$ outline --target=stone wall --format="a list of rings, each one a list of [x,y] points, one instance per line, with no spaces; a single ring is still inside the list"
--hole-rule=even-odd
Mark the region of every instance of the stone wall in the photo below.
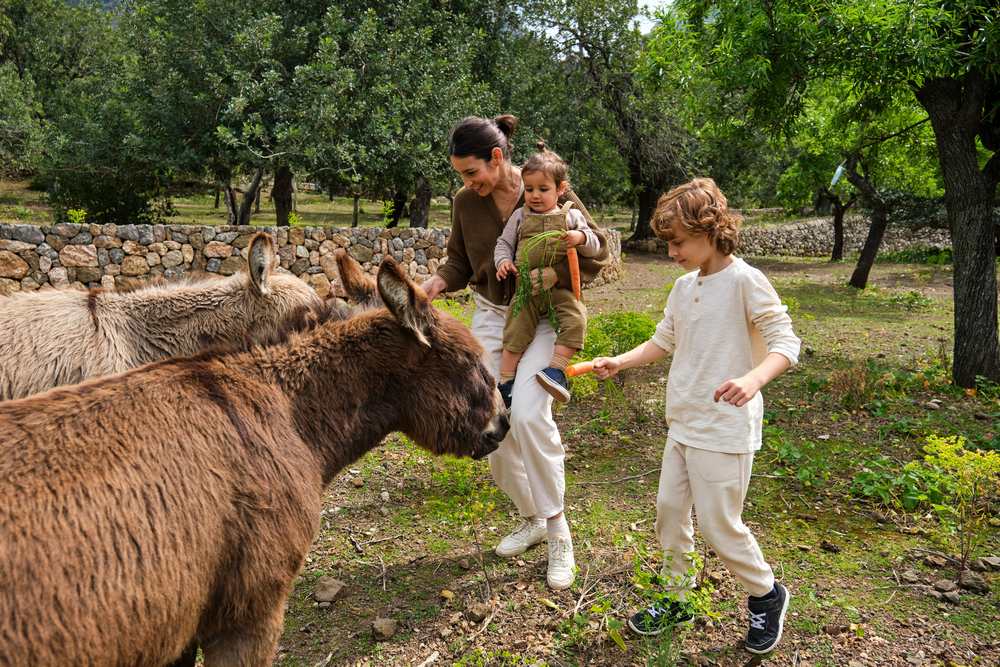
[[[132,288],[154,277],[173,278],[191,270],[230,275],[244,268],[249,239],[258,231],[268,231],[276,236],[281,267],[309,282],[324,297],[338,277],[332,252],[342,247],[373,274],[384,256],[390,255],[407,267],[410,276],[417,281],[433,273],[445,258],[449,229],[409,229],[306,227],[293,228],[174,225],[99,225],[62,223],[48,226],[0,224],[0,296],[18,291],[73,286],[79,287]],[[615,280],[621,273],[619,233],[609,231],[614,261],[593,284]]]
[[[748,227],[741,230],[738,254],[749,256],[780,255],[795,256],[830,256],[833,245],[833,232],[832,217],[821,217],[796,223],[777,226]],[[891,252],[913,247],[935,247],[942,248],[951,246],[950,236],[947,230],[927,228],[917,229],[899,226],[893,226],[890,222],[880,247],[880,252]],[[857,215],[845,217],[845,254],[860,252],[868,233],[869,221],[864,216]],[[652,239],[641,242],[626,244],[626,250],[666,252],[667,243],[659,239]]]

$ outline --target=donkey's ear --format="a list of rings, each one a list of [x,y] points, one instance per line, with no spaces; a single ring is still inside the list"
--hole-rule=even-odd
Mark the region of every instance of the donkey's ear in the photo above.
[[[391,258],[387,258],[382,261],[377,276],[378,291],[384,304],[404,328],[409,329],[424,346],[431,346],[428,337],[433,326],[433,309],[429,300],[423,290],[408,279],[397,262]]]
[[[361,265],[343,249],[337,249],[334,253],[335,260],[337,265],[341,283],[349,300],[363,306],[375,306],[378,302],[378,295],[374,279],[364,271]]]
[[[250,240],[248,255],[248,266],[251,285],[259,294],[267,296],[270,292],[270,277],[278,262],[273,240],[268,234],[258,233]]]

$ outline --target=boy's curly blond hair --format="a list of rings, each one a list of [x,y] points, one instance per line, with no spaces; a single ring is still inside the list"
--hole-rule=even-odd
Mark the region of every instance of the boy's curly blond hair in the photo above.
[[[650,223],[652,229],[657,236],[670,242],[674,236],[677,226],[689,235],[706,235],[719,251],[725,255],[730,255],[736,250],[742,217],[728,209],[727,200],[712,178],[696,178],[685,184],[675,187],[660,197]]]

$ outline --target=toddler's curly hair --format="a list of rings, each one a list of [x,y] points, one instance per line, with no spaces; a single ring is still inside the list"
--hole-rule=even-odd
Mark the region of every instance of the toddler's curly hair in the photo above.
[[[563,182],[568,183],[569,168],[566,162],[557,154],[549,149],[543,139],[536,142],[537,151],[521,166],[521,176],[535,172],[540,172],[550,177],[558,187]]]
[[[673,238],[678,227],[690,235],[706,235],[719,251],[725,255],[730,255],[736,250],[742,217],[728,208],[726,198],[712,178],[697,178],[676,187],[660,197],[650,223],[653,231],[658,237],[670,242]]]

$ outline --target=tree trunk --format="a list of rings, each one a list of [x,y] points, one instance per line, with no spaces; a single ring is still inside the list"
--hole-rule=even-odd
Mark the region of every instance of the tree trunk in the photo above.
[[[221,188],[218,186],[216,186],[215,192],[214,209],[218,209],[220,205]]]
[[[392,203],[392,211],[387,228],[393,228],[397,227],[400,220],[403,216],[407,200],[407,195],[406,191],[396,190],[393,196]]]
[[[256,214],[260,213],[261,197],[262,187],[258,187],[255,198],[254,203],[254,213]]]
[[[953,251],[954,311],[955,340],[954,345],[953,379],[957,386],[973,388],[977,376],[1000,380],[998,356],[997,296],[995,234],[992,210],[1000,169],[1000,158],[995,153],[982,171],[977,162],[976,136],[983,126],[982,115],[985,83],[976,71],[962,79],[930,79],[915,91],[917,99],[928,112],[935,135],[945,193],[944,197],[951,234]]]
[[[871,221],[868,234],[856,267],[849,281],[850,285],[858,289],[864,289],[867,285],[870,271],[875,261],[888,221],[888,207],[872,183],[864,176],[858,172],[857,167],[860,160],[860,156],[854,155],[847,159],[845,173],[848,179],[860,193],[866,205],[871,212]]]
[[[421,175],[416,180],[415,194],[410,206],[410,228],[425,228],[429,227],[429,216],[432,194],[431,186],[428,180]]]
[[[866,287],[870,272],[876,258],[888,221],[887,209],[880,199],[878,203],[873,202],[871,210],[872,219],[868,234],[856,267],[848,283],[855,288],[862,289]]]
[[[833,214],[834,213],[833,221],[834,233],[833,246],[831,256],[831,261],[839,261],[843,259],[844,239],[844,216],[846,211],[846,207],[841,205],[838,202],[834,204]]]
[[[263,168],[258,168],[255,173],[250,185],[244,194],[243,199],[239,206],[238,225],[250,225],[251,221],[253,203],[256,197],[262,181],[263,175]],[[234,199],[235,204],[235,195],[233,195]]]
[[[642,186],[637,195],[638,203],[638,213],[633,233],[628,241],[635,241],[648,239],[653,237],[654,235],[650,225],[650,221],[652,214],[655,209],[657,200],[659,194],[656,189],[646,186]]]
[[[358,227],[359,223],[359,204],[360,194],[353,194],[353,201],[352,228]]]
[[[279,165],[274,172],[274,179],[272,187],[272,198],[274,202],[277,226],[289,226],[289,215],[292,210],[292,183],[293,175],[291,169],[286,165]]]
[[[235,190],[230,183],[227,182],[224,187],[225,200],[227,212],[227,225],[234,225],[238,224],[239,205]]]
[[[818,191],[814,206],[817,213],[827,208],[831,209],[833,214],[833,246],[831,256],[831,262],[843,260],[844,240],[844,218],[847,210],[851,208],[856,200],[853,196],[845,204],[838,195],[825,187]]]

